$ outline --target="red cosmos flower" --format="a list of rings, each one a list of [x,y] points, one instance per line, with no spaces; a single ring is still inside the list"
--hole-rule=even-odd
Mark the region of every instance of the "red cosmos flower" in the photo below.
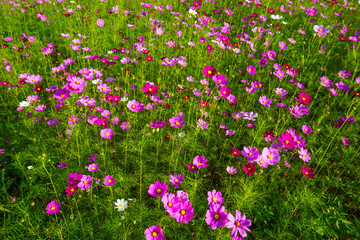
[[[34,92],[41,92],[43,89],[43,87],[39,85],[36,85],[33,89]]]
[[[303,92],[302,91],[299,95],[299,99],[295,97],[295,99],[297,102],[304,103],[306,105],[310,104],[311,102],[311,98],[307,93]]]
[[[171,106],[168,104],[166,104],[166,109],[170,109]]]
[[[269,8],[267,10],[268,13],[276,13],[276,10],[273,10]]]
[[[97,9],[94,11],[97,13],[99,13],[99,10]]]
[[[17,49],[18,52],[22,52],[23,51],[23,47],[22,49],[21,47]]]
[[[65,17],[69,17],[71,15],[69,14],[64,14]]]
[[[348,41],[346,40],[348,39],[343,36],[337,36],[337,38],[341,41]]]
[[[242,152],[238,150],[240,149],[235,148],[231,148],[232,156],[239,157],[241,153]]]
[[[147,61],[153,61],[153,57],[149,55],[150,56],[147,56],[145,57]]]
[[[77,194],[78,187],[76,186],[67,186],[67,189],[64,191],[67,193],[67,197],[68,196],[72,195]]]
[[[263,134],[264,137],[270,136],[274,137],[274,133],[270,132],[272,131],[268,131],[264,133]]]
[[[169,134],[165,134],[165,138],[168,139],[170,139],[170,135]]]
[[[158,86],[155,85],[149,82],[146,82],[144,87],[142,87],[143,92],[145,92],[145,95],[150,95],[154,94],[158,92]]]
[[[284,67],[286,70],[291,69],[291,65],[287,64],[285,64]]]
[[[208,106],[209,103],[206,101],[204,100],[203,100],[199,101],[199,103],[200,107],[204,108]]]
[[[275,24],[275,28],[278,30],[281,30],[281,27],[280,27],[276,25]]]
[[[308,178],[313,179],[316,174],[314,172],[314,170],[313,170],[308,167],[303,166],[301,169],[302,172],[305,177]]]
[[[189,95],[185,95],[184,98],[184,100],[190,100],[190,96]]]
[[[351,92],[356,96],[360,96],[360,92],[355,91]]]
[[[245,173],[249,175],[249,176],[256,172],[255,164],[253,164],[249,162],[243,167],[243,169],[245,172]]]
[[[125,74],[130,74],[132,72],[130,70],[126,69],[125,72]]]

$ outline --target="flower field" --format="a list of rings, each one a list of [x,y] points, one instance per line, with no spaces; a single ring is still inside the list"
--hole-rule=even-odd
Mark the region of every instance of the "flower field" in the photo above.
[[[152,0],[144,3],[139,0],[53,1],[49,0],[19,1],[0,0],[0,166],[1,180],[0,201],[0,239],[126,239],[130,240],[265,239],[360,239],[360,138],[360,69],[360,2],[345,0],[247,0],[243,1],[217,0]]]

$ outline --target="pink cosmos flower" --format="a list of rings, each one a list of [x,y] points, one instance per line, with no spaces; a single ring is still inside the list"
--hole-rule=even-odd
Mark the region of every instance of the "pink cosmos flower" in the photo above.
[[[303,124],[302,129],[305,134],[311,134],[312,133],[312,129],[311,126],[305,125],[304,126]]]
[[[207,197],[208,203],[209,205],[218,204],[220,205],[224,200],[222,197],[222,193],[221,192],[217,192],[215,188],[214,190],[208,192],[207,195],[208,193],[208,199]]]
[[[272,102],[273,101],[269,99],[265,96],[261,96],[259,99],[259,103],[260,101],[261,105],[267,106],[265,107],[270,107],[270,105]]]
[[[89,175],[82,175],[82,177],[80,181],[77,185],[81,190],[83,190],[87,189],[91,187],[92,181],[93,180],[91,176]]]
[[[158,86],[157,86],[152,83],[148,81],[145,84],[145,85],[142,89],[143,92],[145,92],[145,95],[150,95],[154,94],[158,92]]]
[[[100,132],[101,137],[105,138],[106,139],[111,139],[113,135],[113,130],[110,128],[104,128],[106,129],[102,129]]]
[[[223,85],[220,89],[220,93],[221,97],[226,98],[227,98],[229,95],[230,97],[231,91],[228,87],[224,86]]]
[[[101,19],[97,19],[97,21],[96,22],[99,27],[103,27],[104,25],[104,21]]]
[[[298,150],[299,158],[306,162],[309,162],[310,158],[311,160],[310,153],[307,149],[301,148],[302,149]]]
[[[216,68],[215,70],[214,66],[206,66],[205,68],[204,66],[203,72],[206,77],[213,77],[216,73]]]
[[[236,168],[228,166],[226,169],[229,174],[234,175],[232,174],[237,174],[238,173]]]
[[[347,146],[349,145],[349,143],[348,139],[347,139],[344,137],[341,138],[341,139],[344,145]]]
[[[172,183],[170,184],[176,186],[174,187],[179,187],[177,186],[182,185],[183,176],[180,174],[173,173],[175,174],[171,175],[170,176],[170,180],[168,180]]]

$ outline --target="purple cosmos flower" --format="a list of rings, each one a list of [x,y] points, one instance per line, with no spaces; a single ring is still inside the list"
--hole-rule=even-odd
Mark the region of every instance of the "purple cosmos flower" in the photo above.
[[[255,114],[252,112],[245,112],[243,116],[243,119],[246,120],[255,121],[256,119],[254,118],[258,117],[258,114],[255,113]]]
[[[214,188],[214,190],[208,192],[207,195],[208,193],[208,199],[207,197],[208,203],[209,205],[213,205],[216,204],[220,205],[224,200],[222,197],[222,193],[221,192],[217,192]]]
[[[48,203],[46,209],[46,213],[51,214],[55,214],[59,212],[60,212],[60,210],[61,204],[56,201],[52,201]]]
[[[250,146],[246,147],[245,146],[243,147],[244,151],[241,151],[242,155],[247,158],[250,162],[252,162],[258,158],[260,154],[257,150],[257,147],[251,148]]]
[[[241,216],[241,212],[237,210],[235,210],[235,217],[230,213],[228,213],[228,221],[225,226],[228,228],[232,228],[230,235],[233,237],[236,237],[238,232],[242,237],[246,237],[247,235],[245,231],[247,231],[251,232],[252,231],[248,228],[246,227],[251,226],[252,223],[251,220],[246,220],[246,218],[245,214]]]
[[[165,182],[161,182],[157,181],[155,183],[150,185],[149,187],[148,194],[151,196],[155,197],[162,196],[160,197],[164,196],[168,188],[168,186]]]
[[[302,126],[302,131],[306,134],[311,134],[312,132],[312,130],[311,126],[305,125]]]
[[[112,186],[115,182],[114,178],[111,176],[106,176],[104,180],[104,185],[108,186]]]
[[[92,181],[93,180],[91,176],[89,175],[82,175],[82,178],[81,178],[79,183],[76,185],[82,190],[83,190],[87,189],[91,187]]]
[[[273,101],[269,99],[265,96],[261,96],[259,99],[259,102],[263,105],[267,107],[270,107],[270,105],[272,102]]]
[[[174,117],[172,117],[169,121],[172,127],[183,127],[186,123],[187,122],[183,122],[183,117],[184,119],[185,115],[184,113],[183,115],[181,111],[179,114]]]
[[[287,110],[290,110],[291,114],[296,117],[298,118],[302,118],[301,117],[303,114],[299,107],[297,106],[293,106]]]
[[[170,184],[176,186],[174,187],[179,187],[177,186],[182,185],[183,176],[180,174],[173,173],[175,174],[171,175],[170,176],[170,180],[168,180],[172,183]]]
[[[57,100],[58,101],[62,101],[70,97],[70,91],[66,90],[68,89],[63,88],[59,88],[54,95],[54,96]]]
[[[287,49],[287,46],[285,42],[281,41],[280,43],[279,41],[279,45],[280,49],[285,50]]]
[[[146,240],[164,240],[164,236],[161,229],[162,228],[157,225],[153,225],[145,230],[144,234],[146,235]]]
[[[236,168],[228,166],[226,169],[229,174],[234,175],[232,174],[237,174],[238,173]]]
[[[344,84],[343,82],[338,82],[340,83],[335,83],[336,87],[339,89],[346,91],[350,91],[350,90],[349,86]]]
[[[82,176],[83,175],[76,172],[72,174],[69,174],[69,178],[67,179],[68,181],[67,183],[71,185],[78,185],[76,184],[80,183]]]
[[[199,168],[204,168],[209,166],[209,164],[206,164],[207,160],[204,156],[198,156],[194,157],[193,162],[193,166],[194,164],[197,168],[201,169]]]
[[[214,230],[218,227],[220,228],[224,226],[226,226],[225,225],[227,221],[227,214],[225,211],[225,206],[221,206],[218,204],[213,204],[209,206],[209,208],[206,213],[206,220],[205,220],[208,225],[210,225],[211,229]]]
[[[110,128],[104,128],[106,129],[102,129],[100,132],[101,137],[105,138],[106,139],[111,139],[113,135],[113,130]]]

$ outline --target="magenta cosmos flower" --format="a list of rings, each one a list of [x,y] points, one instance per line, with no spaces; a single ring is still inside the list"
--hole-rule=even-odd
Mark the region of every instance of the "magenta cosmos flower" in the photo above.
[[[150,95],[154,94],[158,92],[158,86],[157,86],[150,82],[146,82],[144,87],[142,87],[142,91],[145,92],[145,95]]]
[[[175,174],[171,175],[170,176],[170,180],[169,180],[171,183],[171,185],[175,185],[173,186],[177,187],[182,184],[183,176],[180,174],[173,173]]]
[[[247,67],[247,72],[250,74],[248,75],[252,75],[256,74],[256,71],[255,66],[252,65]]]
[[[231,95],[231,91],[228,87],[224,86],[223,85],[220,89],[220,93],[221,97],[226,98]]]
[[[104,25],[104,21],[102,19],[98,19],[96,22],[99,27],[103,27]]]
[[[179,203],[179,209],[174,213],[174,217],[178,223],[179,222],[188,223],[194,216],[194,209],[189,201],[183,201]]]
[[[60,210],[61,204],[56,201],[51,201],[51,202],[47,204],[46,211],[46,213],[51,214],[55,214],[59,212],[60,212]]]
[[[164,236],[161,229],[158,225],[153,225],[145,230],[144,234],[146,235],[146,240],[164,240]]]
[[[207,160],[204,156],[196,156],[193,160],[193,166],[194,164],[197,168],[201,169],[199,168],[204,168],[209,166],[209,164],[206,164]]]
[[[206,220],[205,220],[208,225],[210,225],[211,229],[214,230],[218,227],[222,227],[226,224],[227,220],[227,214],[225,211],[225,206],[221,206],[218,204],[214,204],[209,206],[209,210],[207,210],[206,215]]]
[[[251,232],[252,231],[248,228],[246,227],[251,226],[252,223],[251,220],[246,220],[246,218],[245,214],[241,216],[241,212],[237,210],[235,210],[235,217],[230,213],[228,213],[228,221],[225,226],[228,228],[232,228],[230,235],[235,238],[238,232],[242,237],[246,237],[247,235],[245,231],[247,231]]]
[[[150,185],[148,192],[149,195],[155,197],[161,196],[162,198],[166,192],[168,188],[168,186],[165,182],[159,183],[161,182],[157,181],[155,183]]]
[[[111,176],[106,176],[104,180],[104,184],[107,186],[112,186],[115,182],[114,178]]]
[[[215,70],[214,66],[206,66],[205,68],[204,66],[203,72],[206,77],[213,77],[216,73],[216,68]]]
[[[278,137],[278,138],[285,147],[289,149],[294,149],[295,147],[295,143],[293,139],[293,138],[290,133],[286,131],[287,132],[280,134],[282,135]]]
[[[113,130],[111,128],[107,128],[100,131],[101,138],[102,137],[106,139],[111,139],[113,135]]]

